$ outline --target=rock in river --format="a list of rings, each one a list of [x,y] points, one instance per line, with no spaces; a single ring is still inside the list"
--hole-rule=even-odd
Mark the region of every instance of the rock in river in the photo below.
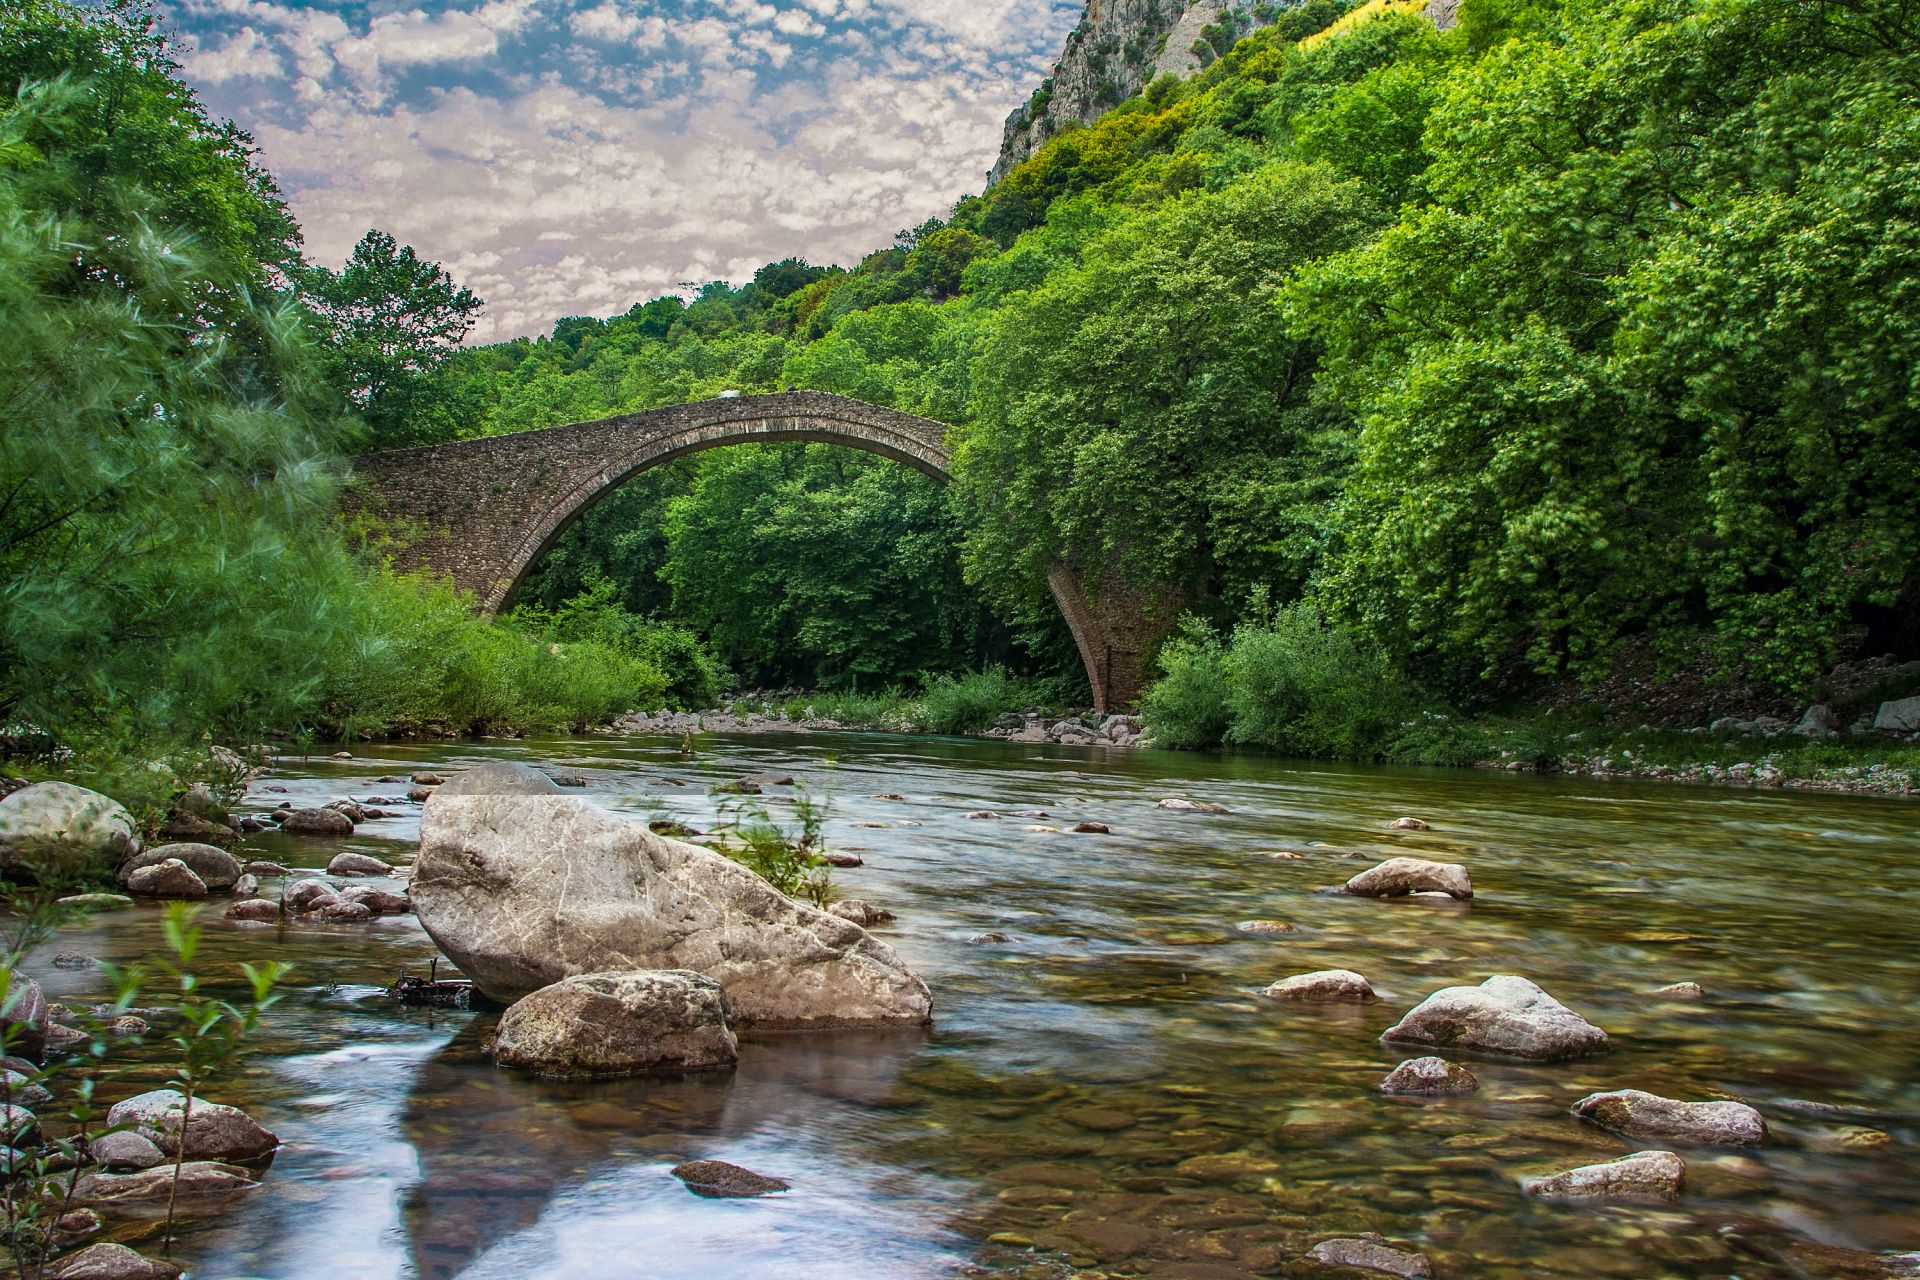
[[[835,902],[828,908],[830,914],[865,928],[894,921],[895,917],[893,913],[856,897]]]
[[[1734,1101],[1684,1102],[1637,1090],[1594,1093],[1573,1104],[1573,1114],[1607,1129],[1640,1138],[1663,1139],[1714,1145],[1757,1146],[1765,1140],[1766,1126],[1762,1115],[1750,1106]]]
[[[128,875],[125,885],[132,893],[143,896],[172,899],[186,899],[205,898],[208,893],[207,887],[185,862],[175,858],[167,859],[137,868]]]
[[[7,987],[4,1000],[0,1000],[0,1032],[4,1032],[9,1052],[18,1054],[36,1064],[44,1053],[50,1017],[49,1005],[38,983],[15,970]]]
[[[283,832],[294,834],[321,836],[344,836],[353,834],[354,824],[347,815],[329,808],[297,809],[288,814],[281,826]]]
[[[1264,994],[1270,998],[1317,1003],[1367,1003],[1378,998],[1365,977],[1351,970],[1326,970],[1292,976],[1266,987]]]
[[[1455,1048],[1532,1061],[1553,1061],[1606,1052],[1608,1035],[1554,999],[1534,983],[1519,976],[1501,975],[1489,978],[1478,987],[1456,986],[1436,991],[1382,1035],[1382,1041]]]
[[[241,864],[229,853],[211,845],[196,843],[175,843],[148,848],[123,863],[119,870],[120,883],[125,886],[134,872],[143,867],[156,865],[169,859],[176,859],[185,864],[201,882],[207,891],[223,891],[232,887],[242,873]]]
[[[1525,1185],[1528,1192],[1541,1198],[1563,1200],[1677,1200],[1684,1185],[1686,1168],[1680,1157],[1667,1151],[1643,1151],[1608,1162],[1580,1167],[1549,1177],[1529,1180]]]
[[[327,874],[346,876],[383,876],[392,874],[394,867],[382,860],[365,854],[348,851],[338,854],[328,863]]]
[[[136,826],[129,811],[105,795],[64,782],[42,782],[20,788],[0,799],[0,869],[17,876],[35,869],[47,870],[57,878],[69,880],[104,876],[141,847]]]
[[[1438,863],[1412,857],[1395,857],[1351,877],[1343,887],[1347,894],[1371,897],[1397,897],[1420,892],[1440,892],[1461,900],[1469,899],[1474,895],[1468,869],[1458,864]]]
[[[50,1274],[54,1280],[174,1280],[182,1274],[181,1268],[169,1263],[150,1259],[122,1245],[111,1243],[97,1243],[80,1250],[57,1263]]]
[[[1228,812],[1225,807],[1208,802],[1199,802],[1180,797],[1171,797],[1159,801],[1156,807],[1163,810],[1178,812],[1220,814]]]
[[[761,1175],[728,1162],[713,1160],[699,1160],[681,1164],[671,1171],[672,1175],[684,1182],[690,1191],[712,1198],[745,1198],[762,1196],[789,1189],[789,1184],[778,1178]]]
[[[436,794],[451,796],[460,795],[558,795],[562,790],[547,774],[529,765],[509,762],[495,762],[474,767],[458,775],[449,784],[437,775],[417,774],[412,778],[415,783],[440,786]]]
[[[643,971],[578,975],[526,995],[503,1015],[487,1050],[497,1061],[555,1078],[614,1078],[658,1070],[697,1070],[731,1065],[738,1055],[721,984],[689,971]]]
[[[138,1170],[155,1167],[167,1161],[168,1157],[148,1138],[131,1130],[119,1130],[94,1138],[88,1144],[88,1154],[92,1161],[115,1171]]]
[[[1427,1056],[1402,1062],[1380,1082],[1379,1091],[1392,1094],[1438,1096],[1470,1093],[1478,1089],[1478,1079],[1465,1068],[1436,1056]]]
[[[1370,1233],[1361,1236],[1337,1238],[1319,1242],[1310,1253],[1312,1258],[1326,1265],[1372,1271],[1412,1278],[1427,1278],[1433,1275],[1430,1263],[1424,1256],[1393,1248],[1380,1236]]]
[[[189,1160],[244,1160],[264,1156],[278,1147],[278,1138],[258,1125],[243,1110],[195,1098],[186,1125],[185,1157]],[[167,1089],[147,1092],[115,1104],[108,1112],[108,1123],[143,1135],[169,1156],[178,1155],[184,1097],[179,1091]]]
[[[175,1167],[170,1163],[128,1174],[92,1173],[80,1176],[72,1197],[76,1203],[92,1205],[156,1205],[163,1210],[173,1192]],[[210,1161],[188,1161],[179,1166],[179,1197],[185,1202],[228,1196],[253,1189],[257,1184],[244,1168]]]
[[[721,982],[736,1022],[785,1027],[930,1022],[931,993],[891,949],[851,923],[785,897],[749,870],[710,850],[653,835],[644,822],[612,814],[584,798],[560,795],[442,795],[426,805],[411,890],[416,915],[442,950],[491,998],[507,1003],[574,974],[657,969],[688,969]]]

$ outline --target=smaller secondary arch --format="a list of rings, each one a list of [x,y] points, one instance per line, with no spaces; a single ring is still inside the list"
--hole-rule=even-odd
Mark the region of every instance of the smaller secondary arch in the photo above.
[[[943,424],[849,398],[812,391],[772,395],[728,397],[588,422],[363,456],[353,461],[354,481],[347,494],[347,506],[386,523],[397,542],[396,567],[445,575],[490,613],[505,608],[532,568],[566,530],[599,500],[642,471],[679,456],[731,444],[804,440],[843,445],[887,457],[946,483],[952,480]],[[1059,565],[1048,582],[1080,652],[1099,711],[1130,703],[1140,692],[1144,655],[1168,622],[1141,608],[1123,591],[1103,591],[1103,601],[1090,601],[1072,571]]]

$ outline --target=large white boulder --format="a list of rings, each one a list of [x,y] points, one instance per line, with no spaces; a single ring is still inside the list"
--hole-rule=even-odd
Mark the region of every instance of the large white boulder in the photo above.
[[[1455,986],[1436,991],[1381,1036],[1384,1042],[1417,1044],[1440,1048],[1456,1048],[1497,1056],[1536,1061],[1552,1061],[1606,1052],[1608,1035],[1559,1002],[1527,978],[1499,974],[1476,986]]]
[[[584,798],[544,794],[448,794],[444,790],[426,804],[410,893],[416,914],[442,951],[488,996],[505,1004],[574,975],[641,970],[691,970],[721,983],[736,1023],[778,1027],[818,1027],[931,1021],[931,993],[892,950],[856,925],[782,895],[749,870],[710,850],[654,835],[644,822],[612,814]]]
[[[139,851],[140,842],[132,815],[122,806],[105,795],[65,782],[42,782],[25,787],[0,799],[0,872],[12,875],[40,872],[60,878],[111,874],[122,860]]]

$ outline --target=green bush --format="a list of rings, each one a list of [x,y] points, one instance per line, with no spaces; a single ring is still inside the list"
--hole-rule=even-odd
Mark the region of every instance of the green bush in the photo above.
[[[1160,661],[1162,676],[1145,694],[1140,705],[1146,732],[1156,745],[1176,749],[1207,749],[1223,743],[1229,726],[1227,674],[1220,640],[1205,626],[1191,622],[1186,629],[1163,648]]]
[[[1330,624],[1310,605],[1298,603],[1274,611],[1266,622],[1244,623],[1235,630],[1225,661],[1226,705],[1231,724],[1225,736],[1226,742],[1315,758],[1368,759],[1377,756],[1413,704],[1409,689],[1384,655],[1345,628]]]
[[[977,672],[936,677],[928,685],[924,700],[924,724],[932,733],[954,735],[977,733],[991,726],[998,716],[1014,708],[1024,701],[1022,688],[1004,667],[994,665]]]
[[[664,674],[666,699],[682,709],[701,709],[714,706],[733,679],[694,632],[680,625],[649,620],[629,612],[621,606],[619,587],[603,575],[591,571],[586,577],[586,589],[552,610],[525,604],[513,612],[514,623],[530,633],[568,644],[595,644],[649,664]]]

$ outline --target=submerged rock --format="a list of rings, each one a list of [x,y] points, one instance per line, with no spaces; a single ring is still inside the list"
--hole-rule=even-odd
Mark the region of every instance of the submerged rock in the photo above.
[[[185,862],[175,858],[168,858],[159,862],[137,868],[127,877],[125,884],[130,891],[141,896],[175,899],[205,898],[208,893],[207,887]]]
[[[1235,926],[1237,931],[1251,935],[1272,936],[1290,934],[1297,931],[1296,926],[1284,921],[1269,919],[1257,919],[1237,922]]]
[[[1649,1200],[1670,1202],[1678,1199],[1684,1186],[1686,1169],[1680,1157],[1668,1151],[1642,1151],[1608,1162],[1578,1167],[1550,1177],[1529,1180],[1524,1184],[1528,1193],[1541,1198],[1561,1200]]]
[[[170,859],[178,860],[191,869],[207,891],[223,891],[233,886],[242,873],[241,863],[225,850],[206,844],[187,842],[150,847],[123,863],[119,870],[120,883],[127,885],[132,874],[142,867],[153,866]]]
[[[833,902],[828,909],[830,914],[865,928],[894,921],[896,917],[891,912],[873,905],[861,899],[854,898]]]
[[[149,1259],[129,1248],[115,1243],[97,1243],[80,1250],[57,1262],[50,1274],[53,1280],[173,1280],[182,1275],[182,1269],[170,1263]]]
[[[713,1160],[698,1160],[677,1165],[670,1173],[686,1184],[689,1190],[709,1198],[746,1198],[762,1196],[790,1189],[790,1184],[779,1178],[761,1175],[728,1162]]]
[[[1433,1275],[1431,1264],[1424,1256],[1393,1248],[1380,1236],[1369,1233],[1363,1235],[1325,1240],[1314,1246],[1310,1254],[1313,1259],[1327,1265],[1379,1272],[1410,1278],[1427,1278]]]
[[[737,1022],[791,1027],[930,1022],[931,993],[890,948],[847,921],[787,898],[749,870],[705,848],[655,836],[643,822],[615,815],[582,798],[568,796],[440,795],[426,806],[411,892],[415,912],[436,943],[491,998],[507,1003],[574,974],[653,969],[689,969],[720,981]]]
[[[828,850],[820,855],[829,866],[842,869],[859,867],[864,865],[863,859],[857,854],[849,852],[836,850]]]
[[[1714,1145],[1757,1146],[1765,1140],[1766,1126],[1762,1115],[1751,1106],[1733,1101],[1684,1102],[1637,1090],[1594,1093],[1573,1104],[1572,1113],[1601,1127],[1635,1137],[1674,1140]]]
[[[1172,797],[1160,800],[1156,806],[1160,809],[1175,812],[1222,814],[1229,812],[1225,807],[1208,802],[1195,801],[1179,797]]]
[[[1682,981],[1654,989],[1647,994],[1660,998],[1675,1001],[1697,1001],[1704,1000],[1706,996],[1704,989],[1697,983],[1689,981]]]
[[[1074,825],[1071,829],[1072,833],[1089,834],[1111,834],[1110,828],[1107,824],[1095,821],[1082,821]]]
[[[235,902],[228,908],[225,914],[228,918],[245,921],[264,922],[278,921],[281,916],[280,904],[269,900],[256,898]]]
[[[136,825],[129,811],[105,795],[66,782],[43,782],[22,787],[0,798],[0,871],[16,877],[43,870],[55,878],[70,880],[103,876],[141,848]]]
[[[487,1050],[497,1061],[555,1078],[613,1078],[660,1070],[697,1070],[731,1065],[738,1055],[721,984],[687,970],[590,974],[568,978],[524,997],[504,1013]]]
[[[279,1146],[277,1137],[254,1122],[252,1118],[238,1108],[194,1098],[186,1125],[185,1158],[189,1160],[246,1160],[264,1156]],[[180,1155],[181,1116],[185,1108],[185,1098],[178,1090],[164,1089],[140,1094],[116,1104],[108,1111],[108,1125],[125,1127],[143,1136],[169,1156]]]
[[[1402,1062],[1382,1080],[1378,1087],[1381,1092],[1393,1094],[1440,1096],[1466,1094],[1478,1089],[1479,1083],[1476,1077],[1464,1067],[1436,1056],[1427,1056]]]
[[[1392,830],[1413,831],[1428,831],[1432,829],[1430,823],[1417,817],[1405,816],[1395,820],[1388,824],[1388,828]]]
[[[348,885],[339,890],[337,895],[340,900],[365,906],[375,915],[403,914],[411,910],[411,903],[406,896],[372,886],[362,885]]]
[[[106,1173],[83,1174],[77,1181],[73,1198],[76,1203],[98,1205],[131,1204],[157,1204],[163,1207],[173,1194],[175,1166],[168,1163],[149,1169],[126,1174]],[[224,1197],[254,1189],[258,1185],[245,1169],[218,1162],[189,1160],[179,1166],[179,1196],[184,1201]]]
[[[1318,1003],[1365,1003],[1379,999],[1363,975],[1349,970],[1326,970],[1292,976],[1269,986],[1264,993],[1269,998]]]
[[[1358,896],[1377,897],[1398,897],[1413,893],[1438,892],[1464,901],[1473,897],[1470,874],[1465,866],[1441,863],[1410,857],[1396,857],[1385,861],[1350,878],[1343,887],[1346,893]]]
[[[1533,1061],[1554,1061],[1605,1052],[1609,1047],[1606,1033],[1563,1005],[1527,979],[1509,974],[1491,977],[1477,987],[1457,986],[1434,992],[1382,1035],[1382,1041],[1456,1048]]]

